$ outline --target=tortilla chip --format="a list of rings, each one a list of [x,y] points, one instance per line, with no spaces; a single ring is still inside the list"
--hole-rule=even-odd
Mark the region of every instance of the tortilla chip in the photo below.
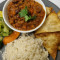
[[[43,27],[41,27],[34,33],[37,34],[47,32],[53,32],[60,31],[60,21],[56,13],[54,12],[53,12],[49,14],[45,22],[42,26]]]
[[[58,46],[58,50],[60,50],[60,46]]]
[[[60,19],[60,10],[57,14],[59,19]]]
[[[46,14],[49,15],[52,11],[52,7],[46,7]]]
[[[50,32],[48,33],[44,33],[36,34],[34,35],[38,38],[41,38],[43,40],[43,44],[46,49],[52,57],[54,60],[56,59],[57,52],[58,48],[58,46],[60,43],[60,32]]]

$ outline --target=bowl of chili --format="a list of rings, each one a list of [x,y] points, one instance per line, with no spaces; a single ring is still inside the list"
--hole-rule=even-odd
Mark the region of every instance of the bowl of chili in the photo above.
[[[44,3],[40,0],[19,0],[21,1],[17,0],[7,0],[3,8],[3,16],[4,20],[8,27],[10,27],[12,30],[23,33],[27,33],[32,32],[36,30],[42,26],[46,18],[46,9]]]

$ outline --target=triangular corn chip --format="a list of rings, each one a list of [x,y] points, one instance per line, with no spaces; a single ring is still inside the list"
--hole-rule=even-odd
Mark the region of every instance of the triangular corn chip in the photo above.
[[[60,44],[60,32],[48,32],[50,33],[45,33],[35,34],[36,38],[41,38],[43,40],[43,44],[46,49],[53,58],[55,60],[56,58],[58,45]]]
[[[53,32],[60,31],[60,21],[56,13],[55,12],[51,12],[53,13],[50,13],[45,21],[45,22],[35,33],[35,34],[47,32]]]

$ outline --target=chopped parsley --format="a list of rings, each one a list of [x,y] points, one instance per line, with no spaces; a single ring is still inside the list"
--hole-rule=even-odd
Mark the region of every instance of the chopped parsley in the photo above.
[[[19,13],[20,17],[24,17],[26,22],[30,20],[32,20],[36,18],[36,15],[32,16],[28,14],[28,10],[26,5],[25,9],[22,9]]]

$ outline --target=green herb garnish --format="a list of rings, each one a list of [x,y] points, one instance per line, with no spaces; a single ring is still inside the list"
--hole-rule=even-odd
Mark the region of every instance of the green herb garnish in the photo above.
[[[36,17],[36,15],[35,15],[30,19],[35,19]]]
[[[31,16],[26,15],[25,18],[25,20],[26,22],[31,19]]]
[[[30,20],[32,20],[36,18],[36,15],[32,16],[28,14],[28,10],[26,5],[25,9],[22,9],[19,13],[20,17],[24,17],[26,22]]]
[[[21,10],[19,13],[20,17],[25,17],[28,13],[27,7],[24,8],[26,9]]]

